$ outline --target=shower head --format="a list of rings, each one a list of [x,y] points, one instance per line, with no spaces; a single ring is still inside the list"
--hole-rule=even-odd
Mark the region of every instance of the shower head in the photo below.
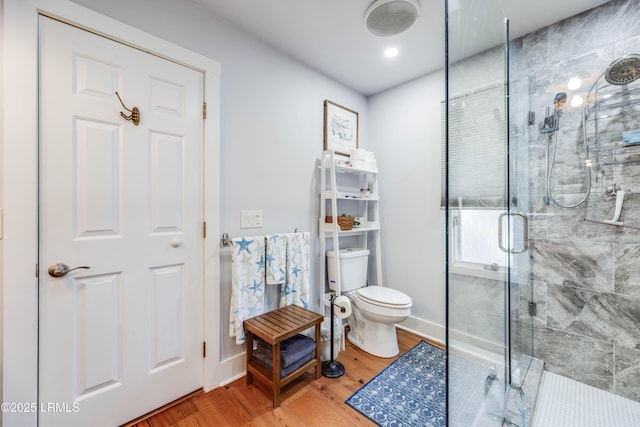
[[[556,110],[558,110],[562,109],[567,100],[567,94],[563,92],[560,92],[555,95],[553,103]]]
[[[629,54],[621,57],[613,61],[609,66],[605,72],[605,78],[607,82],[613,85],[626,85],[640,78],[640,55],[636,54]]]

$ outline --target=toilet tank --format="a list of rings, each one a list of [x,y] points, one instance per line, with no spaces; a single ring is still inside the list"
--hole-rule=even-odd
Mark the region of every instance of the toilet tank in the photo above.
[[[339,250],[341,281],[341,292],[348,292],[366,286],[367,282],[367,274],[369,250],[358,248],[347,248]],[[327,251],[327,267],[329,283],[329,288],[336,291],[336,257],[334,251]]]

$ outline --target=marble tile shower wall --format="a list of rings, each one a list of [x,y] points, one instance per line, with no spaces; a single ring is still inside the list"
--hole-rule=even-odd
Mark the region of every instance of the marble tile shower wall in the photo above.
[[[622,217],[625,223],[640,226],[640,146],[622,147],[622,131],[640,129],[640,104],[613,109],[607,113],[614,118],[598,120],[597,139],[594,121],[588,121],[586,127],[592,161],[591,193],[586,202],[577,208],[564,208],[543,202],[545,193],[545,148],[547,136],[539,133],[538,122],[543,118],[546,106],[553,110],[553,98],[557,92],[568,92],[570,102],[574,95],[585,96],[590,87],[614,59],[626,54],[640,53],[640,0],[617,0],[527,35],[514,43],[512,59],[512,99],[515,127],[522,132],[515,140],[518,160],[518,182],[529,187],[518,189],[520,207],[527,210],[530,218],[530,249],[526,260],[517,260],[521,266],[520,289],[525,300],[538,302],[538,313],[533,319],[533,356],[544,360],[548,370],[640,402],[640,247],[640,230],[584,222],[584,218],[612,219],[616,199],[605,192],[607,186],[617,183],[627,192]],[[587,190],[581,107],[572,109],[567,101],[561,120],[551,187],[553,197],[563,205],[578,203]],[[568,90],[565,83],[576,74],[583,80],[583,86],[575,91]],[[614,95],[623,101],[631,88],[640,88],[640,79]],[[536,125],[528,126],[526,120],[528,111],[536,112]]]

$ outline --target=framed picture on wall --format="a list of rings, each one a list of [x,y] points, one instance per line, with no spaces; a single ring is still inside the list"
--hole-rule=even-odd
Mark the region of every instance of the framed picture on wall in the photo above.
[[[352,110],[328,100],[324,100],[324,150],[332,149],[337,153],[346,155],[350,155],[352,149],[358,148],[358,113]]]

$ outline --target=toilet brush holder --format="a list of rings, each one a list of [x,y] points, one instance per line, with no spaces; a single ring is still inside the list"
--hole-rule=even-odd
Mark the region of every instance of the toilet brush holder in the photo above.
[[[334,301],[336,296],[332,294],[330,302],[331,315],[330,322],[331,323],[330,328],[330,360],[323,362],[321,368],[322,375],[323,375],[329,378],[335,378],[339,377],[343,375],[345,371],[344,366],[339,362],[334,359],[334,347],[333,343],[334,339],[334,306],[335,308]],[[345,309],[341,307],[340,309],[344,311]]]

